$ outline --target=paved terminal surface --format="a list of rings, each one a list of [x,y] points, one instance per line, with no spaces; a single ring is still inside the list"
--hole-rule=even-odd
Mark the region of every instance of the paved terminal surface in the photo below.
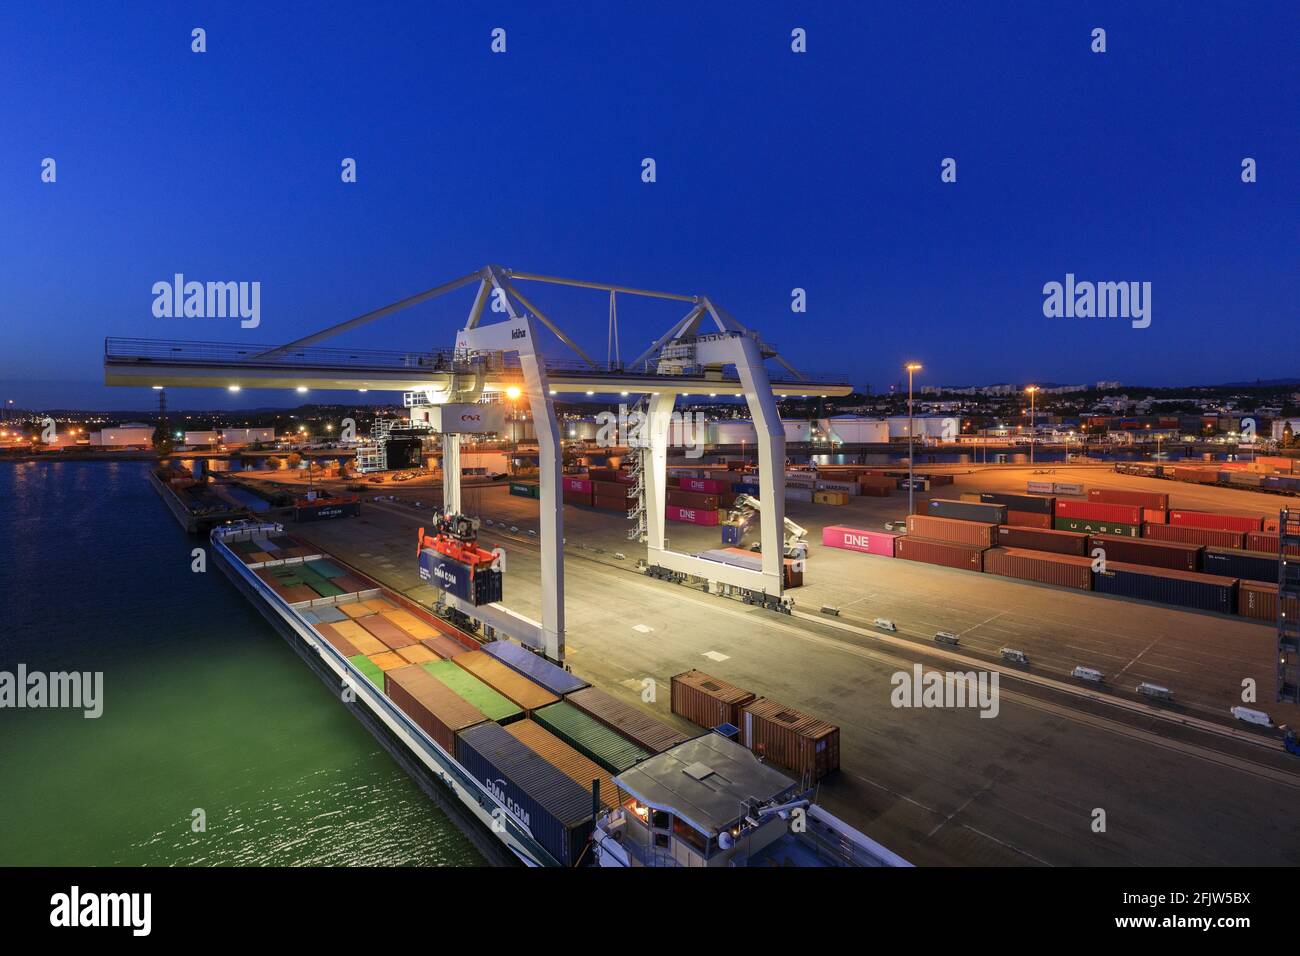
[[[693,666],[840,725],[843,771],[825,782],[818,797],[827,808],[917,864],[1174,865],[1252,864],[1283,865],[1300,863],[1300,828],[1284,809],[1300,796],[1300,761],[1282,752],[1274,737],[1233,726],[1226,714],[1246,676],[1260,684],[1260,708],[1293,723],[1291,709],[1272,702],[1272,628],[1258,623],[820,547],[820,528],[831,523],[873,528],[906,512],[906,495],[856,500],[843,508],[788,502],[790,516],[809,529],[812,544],[806,587],[789,592],[798,604],[795,616],[777,615],[635,573],[638,546],[625,540],[622,515],[566,507],[567,661],[580,676],[631,701],[650,677],[658,686],[657,714],[690,730],[669,712],[668,677]],[[418,581],[414,535],[428,514],[430,491],[385,486],[374,491],[415,501],[365,502],[362,518],[290,526],[297,533],[398,590],[429,604],[435,592]],[[506,606],[531,617],[539,615],[537,547],[537,503],[494,486],[465,490],[466,509],[494,519],[482,539],[508,551]],[[918,663],[940,670],[998,669],[1002,675],[998,716],[983,719],[975,709],[897,708],[891,705],[892,677]],[[1174,506],[1275,514],[1283,499],[1258,493],[1199,488],[1094,469],[1056,467],[1054,480],[1171,492]],[[1029,469],[965,474],[935,497],[973,490],[1023,490]],[[718,529],[670,524],[671,546],[688,552],[718,546]],[[1074,689],[1019,679],[994,659],[1001,645],[1022,647],[1031,657],[1029,676]],[[1110,693],[1087,693],[1066,676],[1077,662],[1105,671]],[[1154,709],[1131,693],[1141,679],[1171,686],[1178,704]],[[961,649],[938,648],[929,640],[939,628],[961,634]],[[869,626],[877,615],[894,618],[900,633],[885,636]],[[837,620],[813,614],[823,602],[843,608]],[[1104,812],[1105,832],[1094,832],[1099,811]]]

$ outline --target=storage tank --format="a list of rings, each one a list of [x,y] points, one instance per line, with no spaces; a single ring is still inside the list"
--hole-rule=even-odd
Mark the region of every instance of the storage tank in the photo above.
[[[824,434],[833,442],[846,444],[887,443],[889,439],[889,424],[883,419],[870,419],[851,416],[839,416],[821,420],[819,424]]]
[[[739,445],[743,443],[753,445],[757,440],[757,434],[753,422],[748,420],[725,420],[709,423],[708,429],[708,442],[712,445]]]
[[[782,420],[785,432],[785,438],[787,442],[807,442],[811,441],[812,423],[808,420]]]

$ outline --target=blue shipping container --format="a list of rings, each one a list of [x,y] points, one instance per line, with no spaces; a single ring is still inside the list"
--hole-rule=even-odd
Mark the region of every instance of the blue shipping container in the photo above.
[[[1007,506],[999,504],[988,504],[946,499],[932,499],[927,504],[927,514],[934,517],[983,522],[993,524],[1005,524],[1007,519]]]
[[[1154,569],[1130,565],[1125,566],[1110,562],[1107,571],[1093,574],[1093,591],[1100,593],[1228,614],[1234,613],[1237,580],[1233,579],[1220,579],[1222,583],[1160,574]]]
[[[1278,556],[1269,553],[1240,551],[1229,549],[1207,548],[1203,555],[1202,564],[1203,571],[1208,574],[1265,582],[1277,582],[1279,577]]]
[[[592,798],[589,792],[495,723],[485,723],[459,732],[456,743],[456,758],[561,865],[572,866],[578,861],[592,830]]]
[[[1006,509],[1041,514],[1052,515],[1054,506],[1055,498],[1051,497],[996,493],[981,493],[980,498],[983,504],[1005,505]]]
[[[553,693],[560,696],[589,686],[587,682],[520,645],[507,641],[499,640],[483,645],[481,649],[496,658],[507,666]]]

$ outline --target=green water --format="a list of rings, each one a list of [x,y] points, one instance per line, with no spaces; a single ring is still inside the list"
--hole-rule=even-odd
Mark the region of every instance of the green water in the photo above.
[[[88,720],[79,711],[0,709],[0,865],[483,865],[483,860],[456,826],[431,802],[215,567],[200,575],[190,571],[190,549],[204,542],[184,535],[144,479],[144,467],[136,463],[0,464],[0,586],[6,621],[0,633],[0,669],[103,670],[104,713]],[[204,811],[205,829],[196,833],[194,810]]]

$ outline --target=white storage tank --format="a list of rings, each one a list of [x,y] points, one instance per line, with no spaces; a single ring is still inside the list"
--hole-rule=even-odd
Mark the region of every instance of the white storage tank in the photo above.
[[[753,422],[748,420],[725,420],[709,423],[708,430],[708,440],[711,445],[728,445],[737,446],[743,443],[753,445],[757,439],[757,434]]]
[[[890,436],[889,424],[883,419],[870,419],[851,416],[841,416],[821,420],[819,424],[823,432],[832,441],[836,443],[854,444],[887,443]]]
[[[808,420],[782,420],[785,432],[785,438],[787,442],[800,442],[805,443],[811,440],[812,423]]]

